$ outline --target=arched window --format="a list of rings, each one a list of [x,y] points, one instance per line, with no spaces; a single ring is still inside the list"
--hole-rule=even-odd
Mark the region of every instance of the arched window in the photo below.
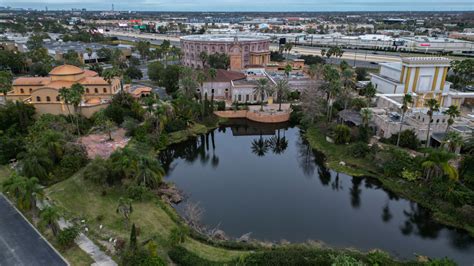
[[[438,118],[436,122],[438,124],[440,120]]]
[[[24,94],[24,89],[22,87],[20,90],[21,95],[22,94]]]
[[[98,88],[94,88],[94,91],[97,95],[98,91]]]
[[[32,88],[29,88],[29,92],[31,95],[32,92]]]
[[[39,96],[37,96],[36,99],[37,102],[41,102],[41,97]]]
[[[89,93],[90,92],[89,88],[86,88],[86,93]]]
[[[103,88],[103,93],[107,93],[107,88]]]
[[[48,102],[52,101],[51,100],[50,96],[46,96],[46,101]]]
[[[60,97],[58,96],[56,96],[56,101],[59,102],[60,101]]]

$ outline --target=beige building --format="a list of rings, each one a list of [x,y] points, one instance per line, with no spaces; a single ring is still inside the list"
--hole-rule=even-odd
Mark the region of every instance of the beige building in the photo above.
[[[18,101],[23,101],[31,104],[35,107],[38,114],[50,113],[53,114],[68,114],[68,109],[66,105],[59,97],[59,90],[63,88],[70,88],[73,84],[78,83],[85,87],[85,91],[80,108],[83,115],[89,117],[97,111],[106,107],[115,93],[119,91],[120,87],[120,81],[118,78],[113,80],[109,83],[101,77],[94,71],[86,70],[70,65],[62,65],[53,69],[47,77],[22,77],[18,78],[13,81],[13,89],[7,93],[7,100]],[[73,110],[72,106],[68,106],[70,110]]]

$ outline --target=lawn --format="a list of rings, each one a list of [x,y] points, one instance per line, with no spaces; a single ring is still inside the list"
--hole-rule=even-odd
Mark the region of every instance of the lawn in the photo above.
[[[364,176],[373,175],[374,171],[372,162],[366,159],[362,158],[355,158],[351,156],[348,152],[348,145],[337,145],[326,141],[326,137],[317,127],[312,127],[307,130],[305,135],[311,147],[325,154],[326,158],[326,162],[328,167],[338,172],[342,172],[354,176]],[[341,166],[340,162],[344,162],[346,164]]]
[[[166,257],[167,250],[170,248],[167,242],[170,231],[177,226],[164,209],[157,203],[156,199],[142,202],[134,202],[130,222],[128,228],[125,224],[123,217],[116,213],[116,210],[120,196],[119,192],[111,189],[107,189],[107,193],[103,195],[103,189],[84,180],[80,172],[69,179],[54,185],[46,189],[46,195],[59,207],[65,210],[69,219],[76,218],[85,219],[90,232],[89,235],[92,239],[99,240],[105,240],[105,235],[117,237],[127,240],[130,232],[129,228],[132,222],[140,229],[139,241],[145,241],[149,239],[153,239],[157,242],[160,256]],[[213,247],[189,238],[183,245],[185,248],[200,256],[217,261],[229,261],[245,253],[244,252],[234,251]],[[99,229],[99,225],[103,225],[103,230]]]
[[[0,184],[8,178],[11,172],[11,169],[9,165],[0,165]]]

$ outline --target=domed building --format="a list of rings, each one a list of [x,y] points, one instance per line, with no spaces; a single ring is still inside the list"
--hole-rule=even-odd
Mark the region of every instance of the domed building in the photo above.
[[[110,83],[93,71],[85,70],[75,66],[69,65],[62,65],[50,70],[48,77],[21,77],[14,80],[12,90],[7,93],[7,100],[28,102],[34,106],[38,114],[50,113],[51,114],[68,114],[68,108],[59,96],[59,90],[63,88],[69,89],[75,83],[83,85],[85,89],[81,106],[81,111],[82,115],[89,117],[97,111],[106,107],[115,93],[119,91],[120,87],[120,80],[117,78],[112,80]],[[70,110],[73,110],[70,105]]]

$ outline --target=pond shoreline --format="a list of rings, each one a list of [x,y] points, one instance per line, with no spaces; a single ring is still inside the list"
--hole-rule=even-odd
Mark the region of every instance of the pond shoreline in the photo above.
[[[375,179],[382,183],[383,187],[400,196],[419,204],[433,213],[433,218],[438,222],[445,225],[464,230],[472,237],[474,237],[474,224],[467,224],[462,220],[451,214],[454,209],[458,213],[458,208],[447,202],[441,202],[437,199],[433,198],[426,198],[422,195],[420,195],[420,191],[423,190],[422,184],[418,184],[414,188],[414,184],[400,179],[396,180],[390,178],[384,177],[383,173],[379,173],[373,169],[368,169],[369,165],[361,165],[360,161],[349,158],[348,156],[338,157],[331,149],[335,149],[338,145],[327,142],[323,134],[314,126],[305,131],[305,136],[312,148],[322,152],[327,158],[326,164],[330,169],[353,176],[366,177],[370,177]],[[344,160],[344,164],[339,163]]]

